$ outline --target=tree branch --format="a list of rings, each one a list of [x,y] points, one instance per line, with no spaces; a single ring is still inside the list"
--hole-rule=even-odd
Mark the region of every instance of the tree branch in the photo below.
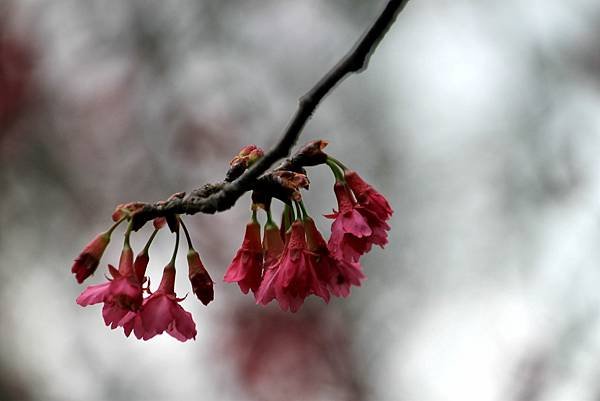
[[[156,217],[177,214],[213,213],[230,209],[244,193],[252,189],[259,177],[263,174],[277,161],[289,155],[302,130],[324,97],[347,76],[352,73],[359,73],[366,69],[372,54],[395,20],[397,15],[407,4],[409,0],[390,0],[377,18],[347,54],[312,87],[305,95],[300,98],[298,108],[286,128],[279,142],[251,167],[238,178],[231,182],[222,182],[215,184],[208,184],[190,193],[187,197],[154,204],[147,204],[133,216],[134,229],[139,229],[148,221]]]

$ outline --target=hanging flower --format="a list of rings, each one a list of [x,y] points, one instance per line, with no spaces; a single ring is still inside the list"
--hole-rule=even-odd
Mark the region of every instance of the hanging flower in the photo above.
[[[315,265],[315,269],[321,280],[334,295],[340,297],[347,297],[350,293],[350,286],[359,286],[366,277],[363,273],[359,262],[350,262],[343,259],[337,259],[332,256],[323,237],[317,228],[312,218],[307,217],[303,220],[305,228],[309,247],[311,252],[310,258]]]
[[[224,281],[232,283],[237,282],[242,292],[246,295],[250,289],[256,294],[261,282],[263,265],[263,251],[261,243],[260,230],[260,225],[256,219],[247,224],[244,238],[241,246],[226,272],[224,277]]]
[[[366,208],[361,208],[360,213],[362,214],[371,230],[372,230],[372,234],[368,237],[368,241],[365,245],[365,253],[371,250],[372,245],[377,245],[383,248],[387,245],[388,241],[388,231],[390,230],[390,226],[383,220],[379,218],[377,214]]]
[[[329,297],[326,289],[317,276],[314,266],[308,259],[305,231],[301,221],[297,220],[292,224],[290,237],[286,242],[282,255],[276,263],[265,269],[263,280],[257,294],[257,303],[265,305],[274,299],[278,301],[281,309],[296,312],[309,294],[314,294],[328,301]]]
[[[355,204],[346,186],[342,183],[336,182],[334,189],[338,203],[339,211],[333,213],[324,217],[334,219],[331,228],[331,235],[329,241],[329,249],[335,258],[350,261],[358,261],[361,255],[365,253],[370,247],[370,237],[373,232],[364,216],[360,212],[363,207]]]
[[[360,286],[365,277],[359,263],[360,257],[375,245],[383,247],[388,243],[389,220],[394,212],[385,197],[362,179],[359,175],[325,153],[326,140],[311,141],[275,168],[255,179],[241,180],[243,190],[252,189],[252,220],[247,224],[242,243],[224,275],[224,281],[238,284],[243,293],[253,292],[257,304],[266,305],[275,299],[283,311],[297,312],[309,295],[316,295],[328,303],[331,296],[348,297],[352,286]],[[102,312],[105,323],[112,328],[123,327],[126,337],[133,333],[139,339],[147,340],[165,332],[181,341],[195,339],[197,332],[191,314],[183,309],[175,293],[175,260],[179,251],[180,229],[184,231],[188,246],[188,275],[194,295],[205,305],[214,300],[214,283],[193,246],[190,234],[181,217],[181,213],[192,214],[198,211],[213,212],[222,210],[218,202],[219,197],[237,185],[235,180],[265,155],[256,145],[247,145],[233,158],[223,183],[208,184],[186,196],[184,192],[174,194],[166,200],[151,204],[132,202],[118,205],[113,214],[114,226],[91,241],[76,259],[71,270],[79,283],[94,273],[109,242],[111,233],[122,221],[129,221],[118,269],[109,264],[108,282],[89,286],[76,298],[80,306],[104,303]],[[305,167],[327,164],[333,172],[336,182],[334,186],[338,207],[328,218],[333,219],[329,241],[325,241],[303,204],[301,190],[309,190],[309,181]],[[166,224],[176,236],[172,258],[164,269],[160,285],[154,294],[150,290],[150,278],[145,276],[149,261],[148,248],[157,233]],[[129,241],[130,234],[152,220],[155,228],[145,247],[134,260]],[[273,221],[270,206],[273,200],[281,200],[285,205],[280,229]],[[261,227],[256,213],[263,208],[268,216],[261,242]],[[206,207],[195,205],[198,198]],[[150,295],[143,299],[144,291]]]
[[[375,213],[380,220],[387,221],[393,213],[393,211],[389,203],[385,197],[362,179],[355,171],[350,170],[346,170],[344,174],[346,182],[354,194],[359,205],[372,212]]]
[[[107,283],[90,286],[83,291],[76,300],[79,305],[86,306],[103,302],[103,316],[106,326],[110,325],[113,329],[117,327],[121,319],[130,311],[137,311],[140,307],[142,303],[142,288],[133,269],[133,252],[127,244],[122,251],[118,270],[109,264],[109,270],[112,277]]]
[[[133,331],[138,339],[148,340],[153,337],[166,331],[170,335],[183,342],[196,337],[197,332],[191,314],[183,309],[179,304],[183,299],[177,298],[174,291],[175,273],[174,264],[170,263],[164,268],[162,279],[157,291],[144,300],[141,310],[137,314],[130,313],[123,317],[119,323],[123,328],[127,337]]]
[[[387,243],[387,232],[391,227],[373,211],[361,205],[354,200],[349,187],[341,182],[336,182],[334,189],[338,203],[339,211],[333,213],[324,217],[335,219],[331,228],[332,231],[328,246],[331,252],[336,259],[345,260],[349,262],[357,262],[363,254],[369,251],[373,244],[378,245],[383,248]]]
[[[192,285],[193,292],[204,305],[206,305],[214,299],[214,295],[213,282],[208,272],[202,263],[199,254],[194,249],[190,249],[187,256],[189,271],[188,277]]]
[[[100,260],[110,240],[110,232],[106,232],[97,235],[82,251],[75,260],[70,271],[75,275],[77,282],[81,284],[84,280],[93,274],[97,268]]]

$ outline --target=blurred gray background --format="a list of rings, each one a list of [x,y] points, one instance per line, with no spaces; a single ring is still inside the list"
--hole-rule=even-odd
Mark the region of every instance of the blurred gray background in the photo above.
[[[228,161],[244,144],[255,143],[267,149],[275,143],[301,96],[345,53],[382,8],[384,1],[332,0],[156,1],[0,0],[0,400],[202,400],[577,401],[600,400],[600,174],[600,3],[595,0],[482,0],[411,0],[377,51],[367,71],[344,82],[323,103],[299,140],[329,139],[329,152],[350,165],[388,197],[395,210],[387,249],[375,249],[362,260],[369,279],[348,298],[325,305],[312,297],[296,315],[253,305],[253,298],[222,282],[222,276],[241,241],[250,203],[247,195],[227,214],[187,217],[199,252],[216,282],[216,300],[206,308],[190,296],[183,303],[197,321],[198,339],[183,344],[165,335],[144,343],[104,327],[99,307],[80,308],[74,301],[80,290],[69,271],[73,258],[96,233],[108,227],[114,204],[132,200],[154,201],[223,177]],[[306,194],[309,210],[317,217],[335,207],[330,172],[311,168],[312,191]],[[151,251],[150,273],[155,284],[171,250],[172,239],[163,231]],[[98,273],[85,284],[101,282],[105,263],[118,260],[120,239],[116,234]],[[181,297],[189,290],[183,273],[176,284]],[[143,231],[133,239],[138,250],[149,232]],[[318,225],[326,231],[330,223],[318,217]]]

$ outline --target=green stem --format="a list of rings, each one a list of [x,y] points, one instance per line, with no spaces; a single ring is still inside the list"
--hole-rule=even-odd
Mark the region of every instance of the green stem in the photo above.
[[[341,167],[343,171],[349,170],[342,162],[328,155],[327,158],[329,162],[329,160],[333,162],[338,166]]]
[[[110,236],[115,229],[126,219],[126,217],[122,217],[121,219],[116,222],[107,230],[105,234],[109,235]]]
[[[298,203],[300,206],[301,210],[303,214],[303,219],[310,218],[310,217],[307,211],[303,202],[303,201],[298,202]]]
[[[284,230],[287,231],[291,225],[292,221],[295,220],[294,210],[292,206],[288,203],[286,203],[285,206],[283,214],[282,225]]]
[[[336,182],[345,182],[344,175],[339,166],[334,162],[328,158],[326,162],[327,166],[328,165],[332,172],[335,178]]]
[[[257,217],[257,211],[258,210],[254,209],[252,211],[252,216],[251,218],[253,223],[258,224],[259,224]]]
[[[133,225],[132,222],[132,220],[130,220],[130,222],[124,235],[124,247],[126,247],[130,248],[130,237]]]

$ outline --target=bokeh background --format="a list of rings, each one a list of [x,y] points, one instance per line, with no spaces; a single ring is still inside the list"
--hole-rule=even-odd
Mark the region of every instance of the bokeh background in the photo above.
[[[302,94],[345,53],[382,8],[383,1],[335,0],[240,0],[223,2],[191,0],[0,0],[0,400],[196,400],[583,401],[600,399],[600,67],[600,3],[596,0],[505,0],[412,0],[376,52],[367,71],[344,82],[321,105],[300,140],[329,139],[329,152],[352,167],[388,196],[395,210],[388,248],[374,250],[362,260],[369,279],[348,298],[326,304],[311,297],[298,314],[282,313],[276,305],[258,307],[234,285],[223,285],[222,276],[241,240],[250,202],[247,194],[230,212],[186,219],[205,263],[216,282],[216,300],[206,308],[190,296],[182,304],[193,313],[199,335],[195,342],[180,343],[167,335],[143,342],[104,327],[99,307],[80,308],[74,301],[80,290],[69,271],[73,258],[96,233],[107,228],[114,205],[128,200],[156,201],[222,178],[231,157],[245,144],[274,145]],[[335,206],[330,172],[311,168],[312,189],[306,197],[312,215],[327,213]],[[155,283],[171,252],[172,238],[164,231],[153,246],[150,273]],[[120,241],[116,235],[102,263],[117,261]],[[189,290],[185,277],[178,278],[177,289],[182,296]],[[138,250],[148,232],[143,230],[133,241]],[[327,231],[328,221],[318,218],[319,227]],[[103,280],[100,271],[90,282]]]

